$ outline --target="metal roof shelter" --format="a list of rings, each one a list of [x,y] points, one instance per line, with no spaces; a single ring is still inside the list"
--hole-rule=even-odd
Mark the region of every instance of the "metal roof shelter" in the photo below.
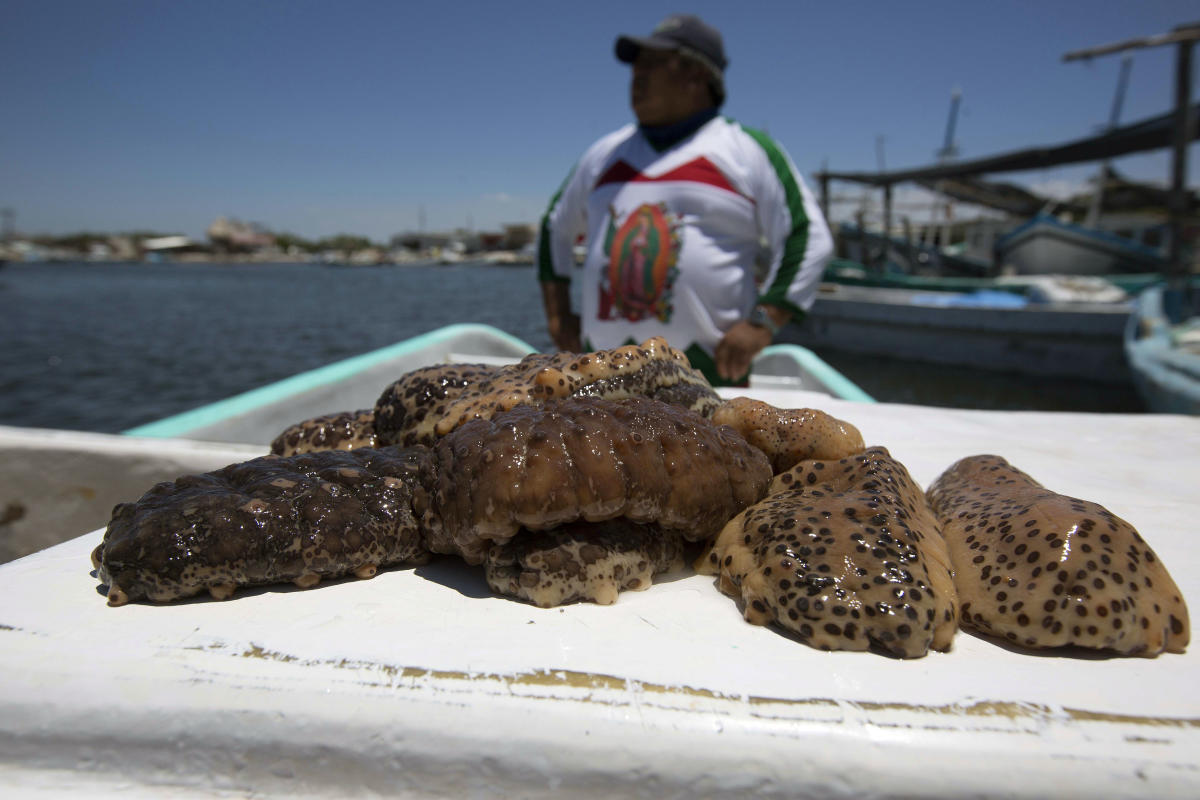
[[[829,180],[843,180],[875,186],[884,189],[885,230],[890,228],[892,185],[905,182],[925,183],[943,180],[969,181],[977,191],[986,185],[977,177],[984,174],[1020,171],[1109,159],[1133,153],[1166,148],[1172,148],[1172,184],[1167,203],[1172,227],[1169,261],[1178,272],[1184,272],[1180,250],[1182,222],[1188,206],[1188,198],[1185,184],[1187,146],[1199,137],[1195,122],[1200,105],[1191,103],[1191,53],[1193,44],[1200,39],[1200,22],[1175,27],[1170,33],[1066,53],[1063,61],[1087,59],[1131,49],[1172,44],[1177,45],[1175,84],[1175,108],[1169,112],[1057,146],[1034,147],[980,159],[886,172],[818,172],[822,209],[828,217]],[[989,192],[981,191],[975,202],[986,202]],[[997,205],[1004,195],[1012,193],[996,192]]]
[[[1076,163],[1096,161],[1144,151],[1170,147],[1173,140],[1174,112],[1169,112],[1096,135],[1054,146],[1039,146],[977,159],[885,172],[841,172],[823,171],[816,174],[823,184],[829,180],[843,180],[881,187],[904,182],[932,181],[970,177],[986,174],[1030,170]],[[1200,102],[1191,106],[1192,115],[1200,111]],[[1200,138],[1200,134],[1194,129],[1188,141]]]

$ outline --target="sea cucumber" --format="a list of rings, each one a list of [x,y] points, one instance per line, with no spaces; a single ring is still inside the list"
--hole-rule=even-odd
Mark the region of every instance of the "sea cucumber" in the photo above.
[[[640,344],[580,355],[571,353],[532,354],[513,365],[452,364],[431,366],[409,372],[383,390],[372,412],[351,412],[320,417],[292,425],[275,438],[271,452],[285,456],[324,448],[326,439],[338,446],[351,446],[371,435],[378,445],[430,445],[469,419],[486,419],[520,405],[539,405],[549,400],[573,396],[590,396],[614,399],[645,397],[685,407],[707,416],[722,401],[700,372],[691,367],[685,355],[656,336]],[[354,425],[346,432],[348,416],[354,416]]]
[[[382,566],[426,560],[421,518],[429,512],[427,486],[432,483],[436,467],[431,450],[422,448],[334,450],[288,457],[268,456],[154,486],[138,502],[116,505],[103,540],[92,555],[101,581],[107,584],[110,605],[121,605],[131,600],[171,601],[207,590],[218,600],[232,595],[236,587],[293,581],[306,589],[324,579],[353,574],[366,579]]]
[[[863,451],[865,447],[861,433],[851,424],[819,410],[809,408],[793,409],[781,409],[760,401],[745,397],[735,397],[716,407],[712,414],[712,420],[718,424],[729,425],[751,444],[765,453],[771,461],[774,472],[779,474],[806,460],[835,460]]]
[[[1130,524],[1094,502],[1061,495],[1047,489],[998,455],[977,455],[957,461],[928,488],[928,499],[940,519],[952,561],[964,625],[1030,648],[1049,648],[1071,645],[1153,657],[1163,651],[1184,652],[1190,637],[1188,612],[1181,593],[1161,561]]]
[[[376,447],[378,443],[374,428],[374,413],[372,409],[362,409],[355,411],[347,411],[319,416],[290,426],[278,435],[271,445],[271,453],[279,455],[291,455],[322,450],[337,449],[346,450],[363,447]]]
[[[919,487],[884,447],[872,447],[865,452],[835,461],[804,461],[774,479],[764,500],[744,510],[723,529],[709,552],[695,563],[698,571],[719,575],[720,590],[743,601],[746,621],[761,625],[776,624],[812,646],[826,650],[867,650],[873,645],[890,654],[907,658],[924,656],[929,649],[948,650],[957,627],[957,600],[944,544]]]
[[[654,575],[685,566],[683,536],[677,532],[620,518],[596,523],[575,522],[548,531],[523,533],[506,544],[490,547],[484,564],[486,581],[494,591],[544,607],[550,607],[578,601],[587,601],[606,605],[615,602],[620,590],[643,590],[650,587]]]
[[[491,420],[475,419],[436,443],[439,470],[435,492],[439,522],[427,532],[431,551],[457,554],[472,564],[482,563],[490,545],[505,543],[522,529],[545,530],[578,520],[594,521],[621,518],[679,532],[688,541],[711,539],[734,514],[761,497],[772,477],[767,457],[735,433],[685,409],[645,398],[613,401],[589,397],[575,397],[539,406],[520,406]]]
[[[459,427],[430,447],[329,450],[287,457],[269,456],[153,487],[139,502],[119,505],[93,558],[113,606],[140,599],[165,602],[208,590],[215,598],[229,597],[237,587],[292,581],[303,587],[347,574],[369,577],[382,566],[423,561],[431,551],[457,554],[475,565],[525,531],[547,530],[570,522],[621,519],[653,525],[686,539],[709,538],[732,515],[761,496],[772,476],[766,457],[730,430],[682,408],[643,398],[616,401],[574,396],[538,407],[524,406]],[[580,578],[563,596],[599,599],[619,592],[629,581],[610,571],[608,587],[598,585],[595,574]],[[636,561],[665,566],[671,559],[660,543],[639,544],[626,535],[620,546]],[[517,563],[521,557],[493,556],[493,568]]]
[[[153,487],[139,502],[118,505],[93,560],[112,606],[136,600],[169,601],[206,591],[221,600],[242,587],[290,581],[303,588],[348,574],[367,579],[385,566],[426,561],[432,553],[453,554],[480,566],[494,591],[544,607],[578,601],[614,603],[620,591],[646,589],[656,574],[679,566],[690,543],[708,543],[695,569],[718,576],[718,587],[741,602],[748,622],[774,625],[818,649],[875,650],[907,659],[950,648],[958,623],[1026,647],[1085,646],[1132,656],[1184,651],[1190,635],[1186,605],[1165,568],[1133,528],[1097,504],[1053,494],[996,455],[959,460],[923,494],[904,467],[882,447],[866,448],[856,427],[816,409],[779,409],[744,396],[723,402],[681,354],[659,339],[587,355],[534,355],[511,367],[449,365],[416,370],[386,389],[375,409],[329,415],[292,426],[274,442],[278,454]]]

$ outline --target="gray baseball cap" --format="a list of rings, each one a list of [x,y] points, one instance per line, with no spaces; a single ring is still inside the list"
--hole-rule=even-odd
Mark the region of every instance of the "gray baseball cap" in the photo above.
[[[657,25],[648,37],[621,35],[615,43],[615,55],[622,63],[633,63],[643,48],[677,51],[697,59],[709,67],[719,79],[728,64],[720,32],[694,15],[681,14],[669,16]]]

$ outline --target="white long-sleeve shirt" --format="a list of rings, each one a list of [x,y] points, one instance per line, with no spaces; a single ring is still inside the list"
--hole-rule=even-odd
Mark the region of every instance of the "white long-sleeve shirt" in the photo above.
[[[586,151],[543,217],[538,244],[539,279],[546,281],[578,278],[573,249],[583,235],[587,254],[582,266],[582,336],[587,349],[607,349],[659,335],[688,354],[694,365],[705,369],[725,331],[760,303],[786,308],[798,318],[810,307],[832,248],[832,236],[815,200],[786,153],[766,135],[723,117],[714,117],[689,136],[659,152],[633,124],[601,138]]]

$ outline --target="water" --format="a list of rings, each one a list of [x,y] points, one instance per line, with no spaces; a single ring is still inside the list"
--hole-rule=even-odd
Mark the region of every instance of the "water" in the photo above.
[[[470,265],[373,268],[308,265],[72,264],[9,264],[0,274],[0,424],[116,432],[457,322],[480,322],[505,330],[539,349],[550,349],[533,269]]]
[[[356,268],[304,265],[76,264],[10,264],[0,274],[0,424],[116,432],[223,398],[307,370],[457,322],[481,322],[505,330],[541,350],[550,350],[534,269],[475,265]],[[1011,376],[830,352],[818,353],[879,400],[959,407],[1136,412],[1142,408],[1131,388],[1064,381],[1015,379]]]

